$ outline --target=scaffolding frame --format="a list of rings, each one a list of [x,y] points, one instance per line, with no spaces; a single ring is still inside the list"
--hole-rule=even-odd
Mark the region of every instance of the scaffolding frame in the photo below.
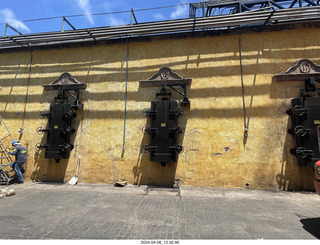
[[[297,8],[313,6],[318,6],[320,5],[319,1],[315,0],[211,0],[209,1],[204,1],[200,2],[190,3],[189,8],[189,18],[202,17],[209,17],[215,15],[222,15],[225,9],[229,10],[229,14],[241,13],[243,12],[262,9],[268,7],[272,7],[276,9]],[[202,12],[202,16],[197,16],[197,12]],[[220,10],[220,13],[215,13],[216,9]]]

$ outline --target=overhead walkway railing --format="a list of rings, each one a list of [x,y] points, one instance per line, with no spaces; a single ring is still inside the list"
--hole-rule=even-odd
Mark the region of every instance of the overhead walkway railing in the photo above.
[[[189,8],[189,18],[193,18],[197,16],[197,13],[202,12],[202,16],[197,17],[208,17],[214,15],[216,11],[220,12],[220,16],[224,12],[230,11],[228,13],[237,13],[255,10],[267,7],[272,7],[276,9],[281,9],[302,7],[315,6],[320,6],[319,1],[313,0],[222,0],[224,1],[218,0],[211,0],[207,1],[190,3]]]
[[[218,30],[241,26],[254,25],[278,25],[284,23],[294,23],[304,21],[320,21],[320,6],[285,9],[280,9],[276,10],[271,7],[258,10],[229,15],[223,15],[208,17],[197,18],[191,19],[192,18],[185,19],[143,23],[139,23],[132,25],[83,29],[71,30],[60,32],[53,32],[12,36],[0,37],[0,50],[24,47],[29,47],[48,46],[58,44],[66,44],[97,41],[119,38],[154,35],[194,32],[206,30]]]
[[[23,34],[17,30],[13,27],[7,23],[5,23],[4,34],[3,35],[4,37],[7,36],[7,29],[9,28],[15,32],[21,35]]]

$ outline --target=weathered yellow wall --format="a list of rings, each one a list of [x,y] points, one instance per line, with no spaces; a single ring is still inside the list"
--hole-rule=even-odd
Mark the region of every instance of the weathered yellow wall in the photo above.
[[[31,180],[67,182],[75,173],[77,160],[80,156],[79,182],[94,183],[113,183],[120,178],[127,179],[129,184],[171,185],[176,178],[181,180],[180,185],[223,187],[245,187],[279,189],[313,189],[313,174],[311,169],[298,167],[295,158],[288,152],[293,146],[293,138],[286,133],[290,126],[290,119],[285,112],[290,106],[290,99],[299,96],[299,89],[304,87],[303,82],[273,82],[272,76],[284,71],[298,60],[307,58],[319,64],[320,52],[318,38],[320,29],[308,29],[265,33],[243,34],[241,38],[247,119],[249,137],[245,140],[239,55],[239,35],[129,43],[129,72],[125,151],[123,160],[121,157],[123,141],[126,73],[126,44],[55,50],[34,51],[25,120],[22,134],[17,133],[22,124],[28,78],[29,52],[6,53],[0,54],[0,111],[14,138],[20,139],[28,149],[28,157],[26,179]],[[141,132],[147,121],[142,110],[149,107],[159,89],[155,87],[147,88],[139,87],[139,81],[147,79],[163,67],[168,67],[183,77],[193,79],[188,93],[191,104],[190,109],[184,110],[184,115],[180,120],[180,125],[185,126],[185,132],[182,136],[184,150],[177,163],[161,167],[159,163],[149,162],[149,154],[142,154],[141,147],[148,143],[148,137]],[[39,116],[39,111],[48,111],[50,103],[56,95],[56,91],[44,91],[42,85],[51,83],[64,72],[68,72],[82,82],[88,83],[87,89],[80,94],[80,99],[84,104],[84,112],[80,111],[74,121],[77,131],[73,138],[75,147],[68,160],[61,160],[58,164],[54,160],[44,159],[44,151],[36,152],[34,146],[39,142],[45,143],[45,135],[38,135],[35,130],[40,126],[45,127],[47,121]],[[174,98],[179,100],[180,96],[174,93]]]

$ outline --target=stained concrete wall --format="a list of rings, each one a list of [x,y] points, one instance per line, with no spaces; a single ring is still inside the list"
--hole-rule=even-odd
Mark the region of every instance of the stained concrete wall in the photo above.
[[[247,34],[241,34],[243,75],[248,132],[249,136],[244,138],[244,124],[238,35],[167,40],[147,42],[129,42],[129,55],[127,111],[124,154],[121,158],[123,146],[127,48],[126,44],[121,44],[52,50],[33,51],[32,64],[25,114],[24,110],[26,98],[30,57],[30,52],[0,53],[0,112],[14,138],[19,138],[28,149],[28,161],[26,165],[26,180],[67,182],[75,173],[77,160],[80,156],[79,182],[94,183],[114,183],[117,179],[124,178],[131,184],[170,185],[178,178],[181,185],[223,187],[244,187],[276,189],[313,189],[313,174],[311,169],[297,166],[295,158],[288,152],[293,146],[293,137],[286,132],[290,127],[290,119],[285,112],[290,106],[290,99],[299,96],[299,89],[304,87],[303,82],[274,82],[272,76],[284,71],[298,60],[307,58],[319,64],[320,51],[317,37],[320,33],[319,29],[307,29]],[[178,162],[162,167],[159,163],[149,162],[149,155],[140,150],[148,141],[148,136],[143,134],[142,130],[147,121],[142,109],[149,108],[159,87],[146,88],[139,86],[139,81],[147,79],[163,67],[168,67],[183,77],[193,79],[188,93],[191,104],[190,109],[186,109],[178,124],[185,127],[185,133],[179,137],[184,147],[184,153],[180,154]],[[79,112],[74,121],[76,132],[72,137],[75,147],[71,153],[70,159],[62,160],[58,163],[53,160],[44,158],[44,151],[36,152],[35,145],[39,142],[45,143],[45,135],[37,135],[36,130],[39,126],[46,127],[47,120],[39,117],[39,111],[48,111],[51,102],[56,95],[56,91],[44,91],[42,85],[50,83],[67,71],[79,81],[88,84],[87,89],[80,92],[80,99],[84,104],[84,110]],[[174,93],[174,99],[181,99],[180,95]],[[18,132],[23,123],[23,134]]]

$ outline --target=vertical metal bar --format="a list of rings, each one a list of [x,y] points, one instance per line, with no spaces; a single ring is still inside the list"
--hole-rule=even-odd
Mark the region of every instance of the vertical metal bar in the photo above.
[[[129,52],[128,35],[126,38],[127,51],[126,64],[126,77],[125,94],[125,103],[124,120],[124,124],[123,141],[122,152],[121,156],[121,160],[123,160],[124,159],[125,145],[126,130],[126,126],[127,108],[127,100],[128,94],[127,90],[128,84],[128,72]]]
[[[245,97],[244,85],[243,78],[243,73],[242,56],[241,39],[241,25],[239,28],[239,52],[240,66],[241,78],[242,96],[243,107],[244,121],[244,137],[247,138],[248,136],[248,132],[246,114]]]
[[[138,23],[133,10],[131,7],[131,26],[132,24],[132,19],[136,20],[135,21],[135,25],[136,24]]]
[[[2,36],[6,37],[7,32],[7,28],[8,26],[6,22],[4,30],[4,35]]]
[[[7,29],[8,27],[20,35],[21,35],[23,34],[16,29],[7,23],[5,25],[4,36],[7,36]]]
[[[203,10],[203,17],[205,17],[205,1],[203,1],[202,12]]]
[[[192,18],[193,16],[193,7],[191,2],[189,5],[189,18]]]
[[[26,109],[28,98],[28,94],[29,90],[30,80],[32,65],[33,54],[32,51],[30,44],[29,43],[29,48],[28,46],[30,53],[30,60],[28,74],[27,86],[26,93],[24,109],[22,123],[22,125],[19,131],[19,133],[22,134],[24,129],[24,124],[26,113]],[[23,135],[19,136],[21,137]]]
[[[64,27],[65,17],[62,18],[62,23],[61,32],[64,32]]]

